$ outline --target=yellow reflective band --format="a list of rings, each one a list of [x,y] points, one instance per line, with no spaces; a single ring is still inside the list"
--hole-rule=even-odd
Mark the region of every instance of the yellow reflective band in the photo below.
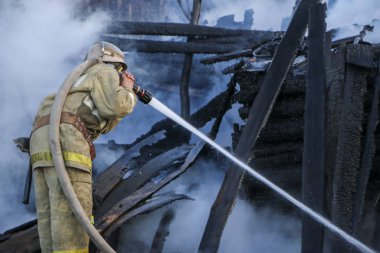
[[[94,217],[93,215],[92,215],[90,220],[93,225],[95,224]]]
[[[86,249],[74,250],[67,250],[57,251],[53,251],[53,253],[87,253],[89,252],[87,248]]]
[[[85,165],[86,166],[91,168],[92,164],[91,158],[86,156],[82,154],[66,151],[63,152],[63,157],[65,161],[70,161]],[[31,160],[32,164],[36,162],[43,161],[53,161],[52,155],[51,152],[39,152],[31,155]]]

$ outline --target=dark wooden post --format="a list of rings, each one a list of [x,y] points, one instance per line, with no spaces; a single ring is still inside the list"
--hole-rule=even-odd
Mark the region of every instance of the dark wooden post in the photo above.
[[[260,90],[253,103],[245,126],[236,149],[236,155],[243,161],[249,162],[251,155],[251,149],[254,145],[262,127],[265,125],[281,87],[295,56],[297,48],[305,33],[308,20],[308,0],[302,0],[299,4],[291,21],[288,29],[278,47],[274,56],[273,61],[268,70]],[[237,196],[244,173],[240,168],[230,167],[227,172],[217,197],[212,207],[208,221],[199,247],[199,252],[206,253],[214,253],[218,251],[221,236],[230,213]]]
[[[191,54],[185,54],[184,64],[183,66],[181,79],[180,83],[180,87],[181,109],[181,116],[186,119],[188,119],[190,114],[190,106],[189,87],[189,83],[192,65],[193,55]],[[200,13],[202,0],[194,0],[193,3],[193,8],[191,18],[191,24],[196,25],[198,24],[200,16]]]
[[[358,185],[355,194],[353,212],[353,231],[356,235],[359,231],[358,226],[362,219],[363,215],[363,210],[365,197],[368,181],[372,167],[373,159],[376,150],[375,143],[375,131],[377,127],[379,119],[379,106],[380,84],[380,63],[378,63],[377,74],[374,85],[373,92],[372,103],[369,115],[367,122],[366,134],[363,147],[360,170],[358,177]],[[367,49],[369,52],[369,48],[364,48]]]
[[[354,197],[353,189],[357,189],[358,179],[358,175],[361,159],[362,141],[364,113],[364,105],[365,95],[367,91],[367,73],[364,68],[346,62],[346,66],[341,111],[339,116],[337,141],[335,163],[333,178],[331,213],[332,222],[348,233],[352,234],[353,230],[352,223],[353,219]],[[343,241],[339,238],[335,236],[331,236],[328,240],[327,245],[327,252],[351,252],[352,246]],[[346,50],[346,58],[350,54],[350,50]]]
[[[306,92],[305,113],[304,149],[303,158],[302,187],[302,200],[307,205],[318,212],[323,213],[324,193],[324,153],[325,117],[324,113],[325,107],[325,59],[324,52],[326,23],[325,24],[326,10],[326,5],[314,0],[310,1],[309,16],[309,28],[308,41],[309,45],[308,52],[308,66]],[[302,220],[302,242],[301,253],[321,253],[323,249],[323,227],[308,216],[303,215]]]

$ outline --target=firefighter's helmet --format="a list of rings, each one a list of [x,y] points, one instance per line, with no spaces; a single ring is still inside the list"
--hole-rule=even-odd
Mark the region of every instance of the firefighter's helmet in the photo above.
[[[111,43],[103,41],[99,41],[90,47],[87,53],[86,58],[87,59],[95,58],[98,59],[103,62],[116,63],[120,63],[124,66],[125,70],[127,66],[125,62],[125,57],[123,52],[118,47]]]

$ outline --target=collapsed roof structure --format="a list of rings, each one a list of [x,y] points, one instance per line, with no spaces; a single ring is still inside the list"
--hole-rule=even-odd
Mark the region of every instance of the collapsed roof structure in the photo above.
[[[224,114],[236,103],[242,104],[239,113],[245,124],[234,126],[233,149],[237,156],[282,187],[289,189],[306,204],[323,214],[342,229],[375,249],[380,250],[378,238],[380,234],[380,197],[379,133],[380,46],[363,42],[363,36],[370,27],[365,27],[362,34],[339,41],[332,41],[332,31],[326,32],[325,17],[326,6],[316,1],[301,0],[285,33],[265,31],[239,30],[200,26],[195,21],[190,24],[131,22],[114,22],[103,36],[106,40],[119,45],[125,51],[173,53],[189,54],[183,68],[182,97],[188,96],[188,78],[191,68],[191,54],[218,54],[203,59],[202,63],[206,64],[237,59],[242,61],[225,69],[224,73],[233,74],[226,90],[216,96],[194,114],[188,115],[189,102],[182,98],[183,115],[199,129],[215,118],[209,137],[216,138]],[[216,154],[203,143],[189,144],[190,135],[167,118],[155,124],[150,131],[128,145],[108,144],[115,148],[122,149],[124,154],[94,180],[95,227],[117,248],[118,229],[126,222],[141,214],[146,213],[178,200],[192,200],[191,196],[171,192],[161,193],[165,186],[191,168],[197,158],[204,156],[215,159]],[[199,248],[200,252],[217,252],[224,228],[242,184],[248,196],[259,206],[272,205],[289,210],[289,206],[266,187],[253,178],[244,176],[243,171],[231,166],[227,171],[218,196],[212,208]],[[306,216],[302,216],[302,252],[350,252],[356,249]],[[32,221],[0,234],[0,251],[23,252],[38,252],[39,246],[36,221]],[[166,236],[170,231],[170,223],[174,215],[171,210],[164,214],[149,252],[162,252]],[[141,40],[123,36],[123,35],[156,35],[187,36],[187,42]],[[194,1],[194,16],[199,15],[201,1]],[[27,139],[18,139],[18,145],[27,146]],[[308,25],[309,29],[308,38],[304,37]]]

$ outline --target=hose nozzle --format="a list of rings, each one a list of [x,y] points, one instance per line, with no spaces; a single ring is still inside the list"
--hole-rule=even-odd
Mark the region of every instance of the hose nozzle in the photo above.
[[[133,91],[137,96],[139,100],[145,104],[149,104],[152,98],[152,94],[146,90],[141,88],[137,83],[134,83],[133,86]]]

